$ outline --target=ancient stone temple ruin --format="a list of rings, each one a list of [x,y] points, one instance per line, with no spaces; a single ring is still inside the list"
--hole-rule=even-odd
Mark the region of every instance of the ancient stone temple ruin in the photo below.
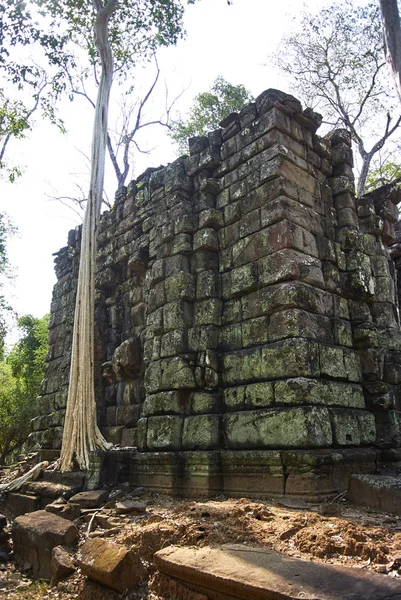
[[[117,194],[115,206],[102,217],[98,233],[96,324],[96,377],[99,423],[106,438],[120,448],[102,456],[105,476],[173,494],[253,496],[296,495],[314,499],[344,490],[351,473],[374,473],[380,461],[399,460],[401,440],[401,344],[395,264],[387,248],[395,242],[396,206],[401,197],[397,189],[385,187],[356,201],[350,135],[340,129],[323,139],[316,135],[320,117],[285,93],[269,90],[238,114],[231,114],[217,131],[190,141],[190,153],[164,168],[150,169]],[[53,293],[47,370],[31,440],[46,457],[60,450],[67,393],[74,300],[80,238],[80,229],[70,232],[67,246],[56,254],[57,283]]]

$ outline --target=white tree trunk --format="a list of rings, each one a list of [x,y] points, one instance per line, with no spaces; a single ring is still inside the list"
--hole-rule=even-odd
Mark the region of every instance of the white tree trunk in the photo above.
[[[96,406],[94,386],[94,307],[96,252],[96,231],[102,202],[107,138],[107,127],[109,99],[113,78],[113,59],[108,37],[108,22],[117,5],[118,0],[108,0],[104,7],[102,0],[92,0],[97,15],[94,30],[96,45],[100,55],[102,70],[96,105],[91,154],[91,174],[89,194],[82,231],[78,284],[75,311],[69,389],[60,461],[61,471],[70,471],[76,466],[83,470],[89,470],[89,453],[97,449],[108,449],[111,445],[106,442],[97,425]]]
[[[397,90],[400,101],[401,101],[401,33],[400,20],[397,2],[397,0],[380,0],[380,6],[382,18],[385,47],[385,51],[386,59],[389,65]]]

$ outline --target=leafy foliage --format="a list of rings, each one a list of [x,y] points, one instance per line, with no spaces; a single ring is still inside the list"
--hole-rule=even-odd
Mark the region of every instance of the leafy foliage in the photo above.
[[[210,90],[197,95],[187,117],[178,119],[171,124],[171,138],[178,144],[180,152],[187,152],[187,142],[190,137],[206,135],[210,131],[217,128],[222,120],[232,112],[239,112],[243,107],[252,102],[253,98],[243,85],[233,85],[220,76],[214,82]]]
[[[366,184],[366,191],[369,192],[381,186],[389,184],[397,180],[401,181],[401,166],[397,163],[390,160],[376,168],[371,170],[368,176]]]
[[[397,110],[393,91],[390,84],[383,52],[383,41],[379,7],[376,1],[361,5],[348,0],[331,4],[315,15],[304,15],[297,31],[284,38],[275,57],[276,62],[281,69],[291,76],[291,82],[298,95],[306,104],[322,113],[326,124],[331,127],[344,127],[349,130],[361,156],[362,164],[357,193],[362,195],[372,158],[384,145],[401,123],[400,117],[392,118],[390,114]]]
[[[18,320],[18,326],[23,334],[20,340],[12,349],[6,358],[0,362],[0,464],[3,464],[7,456],[11,454],[23,446],[30,432],[30,421],[35,413],[35,400],[39,392],[40,386],[44,371],[45,359],[48,350],[47,337],[48,315],[39,320],[27,314]]]

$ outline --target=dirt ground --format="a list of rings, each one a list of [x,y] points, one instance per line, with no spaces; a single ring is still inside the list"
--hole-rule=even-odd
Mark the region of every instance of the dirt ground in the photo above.
[[[156,494],[144,494],[142,490],[124,494],[146,504],[146,512],[138,515],[118,516],[113,508],[102,508],[95,516],[89,511],[79,519],[81,544],[89,537],[99,536],[112,539],[133,548],[139,553],[149,572],[150,584],[135,592],[123,596],[84,580],[79,572],[55,586],[36,582],[17,572],[12,562],[0,564],[0,597],[9,600],[67,599],[78,598],[85,600],[115,600],[122,598],[133,600],[158,600],[158,596],[152,592],[152,577],[155,571],[153,557],[156,551],[169,545],[201,546],[234,543],[274,549],[290,556],[315,561],[342,565],[379,572],[391,577],[401,577],[401,518],[357,508],[341,498],[331,504],[308,505],[301,501],[292,500],[251,501],[247,499],[231,499],[220,497],[206,501],[177,500]]]

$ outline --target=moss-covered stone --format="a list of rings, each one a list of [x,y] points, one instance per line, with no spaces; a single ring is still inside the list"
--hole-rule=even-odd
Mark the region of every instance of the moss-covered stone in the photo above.
[[[215,298],[220,296],[220,275],[213,270],[209,270],[198,273],[197,277],[196,290],[196,297],[198,300],[202,300],[210,298]]]
[[[187,389],[196,387],[193,369],[191,365],[184,358],[178,357],[173,357],[175,358],[159,361],[162,363],[161,368],[162,372],[161,381],[161,385],[163,389]]]
[[[185,412],[186,400],[186,394],[178,391],[164,391],[146,397],[142,405],[142,417],[164,414],[182,414]]]
[[[179,272],[167,278],[164,283],[167,303],[176,300],[193,300],[195,297],[195,286],[194,277],[191,273]]]
[[[229,353],[224,355],[223,360],[223,382],[227,385],[233,385],[245,382],[251,382],[255,380],[260,380],[261,376],[261,348],[252,348],[250,349]]]
[[[318,344],[302,339],[291,339],[262,347],[261,356],[261,366],[260,373],[262,379],[276,379],[286,377],[307,376],[314,377],[318,377],[320,373],[319,358],[319,348]]]
[[[229,411],[242,410],[254,408],[262,408],[270,406],[274,403],[274,395],[273,384],[269,382],[262,382],[243,386],[227,388],[224,391],[223,398],[225,410]]]
[[[181,443],[183,424],[183,418],[176,416],[164,415],[166,416],[156,416],[148,418],[147,439],[147,448],[151,450],[176,451],[181,449]]]
[[[184,327],[190,327],[192,324],[192,304],[187,301],[180,300],[176,300],[165,305],[163,309],[163,316],[164,328],[165,332],[177,329],[181,329]]]
[[[359,385],[319,379],[309,379],[300,377],[283,381],[279,381],[274,384],[274,391],[276,404],[306,404],[336,406],[342,406],[348,408],[365,408],[365,402],[362,387]]]
[[[265,344],[270,340],[270,316],[264,316],[242,322],[242,347],[246,348],[250,346]]]
[[[209,299],[195,303],[194,314],[194,322],[196,326],[207,325],[215,325],[217,326],[221,324],[222,302],[220,299]]]
[[[182,445],[184,450],[211,450],[217,448],[219,445],[219,437],[220,433],[219,428],[220,417],[217,415],[200,415],[196,416],[185,417],[182,438]]]
[[[175,356],[178,354],[183,354],[188,351],[188,330],[175,330],[169,332],[162,336],[161,341],[160,357],[166,357]]]
[[[229,448],[288,448],[327,447],[332,445],[332,435],[327,408],[305,407],[303,408],[279,409],[271,409],[255,411],[246,411],[238,413],[230,413],[223,416],[223,426],[225,439]]]
[[[206,392],[192,392],[190,399],[190,407],[191,413],[196,414],[211,414],[220,412],[221,402],[220,394],[216,393]]]

